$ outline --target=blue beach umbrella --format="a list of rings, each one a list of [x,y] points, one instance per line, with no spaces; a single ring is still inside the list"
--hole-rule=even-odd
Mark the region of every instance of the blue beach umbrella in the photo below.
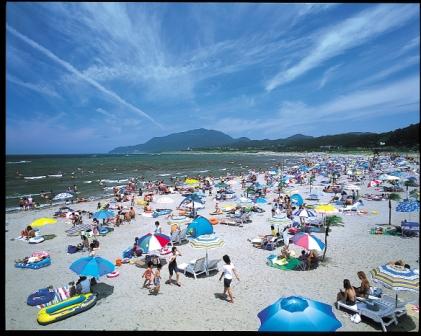
[[[290,296],[288,297],[282,297],[273,304],[267,307],[257,315],[261,322],[261,325],[258,331],[273,331],[277,332],[300,331],[323,332],[335,331],[342,326],[335,316],[332,310],[332,306],[324,303],[300,296]]]
[[[303,204],[304,202],[304,201],[301,195],[297,194],[294,194],[290,196],[290,198],[291,202],[298,205],[299,206]]]
[[[407,212],[409,213],[419,211],[420,205],[419,207],[419,202],[414,200],[408,200],[398,203],[398,204],[395,210],[398,212]]]
[[[109,210],[102,209],[94,213],[93,218],[98,219],[104,219],[113,218],[115,215],[113,211]]]
[[[115,268],[114,264],[106,259],[98,256],[90,256],[88,257],[83,257],[75,261],[71,264],[69,268],[77,274],[79,275],[90,276],[98,278],[103,275],[113,272]]]

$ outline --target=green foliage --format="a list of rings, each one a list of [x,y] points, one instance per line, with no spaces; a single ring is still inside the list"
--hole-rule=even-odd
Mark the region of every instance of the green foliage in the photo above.
[[[388,198],[390,199],[388,200],[399,201],[401,199],[400,195],[396,193],[390,193]]]
[[[420,194],[419,190],[413,189],[415,190],[412,190],[409,194],[410,197],[415,199],[419,201],[420,199]]]
[[[334,215],[330,216],[327,216],[325,220],[326,227],[327,226],[344,226],[343,224],[343,220],[340,216]]]

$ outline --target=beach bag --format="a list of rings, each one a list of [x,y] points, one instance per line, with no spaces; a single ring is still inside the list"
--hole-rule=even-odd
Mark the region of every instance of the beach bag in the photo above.
[[[78,253],[78,249],[77,246],[69,245],[68,244],[67,253],[72,254],[76,253],[77,251]]]
[[[380,298],[382,294],[382,289],[377,287],[370,287],[370,291],[369,294],[373,296],[378,297]]]
[[[122,259],[119,258],[115,260],[115,265],[117,266],[121,266],[122,264]]]

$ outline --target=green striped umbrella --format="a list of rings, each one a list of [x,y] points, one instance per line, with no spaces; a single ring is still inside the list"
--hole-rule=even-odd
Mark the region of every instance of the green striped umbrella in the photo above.
[[[212,249],[221,247],[224,245],[224,241],[221,238],[217,237],[213,234],[208,234],[204,235],[201,235],[195,238],[190,239],[190,246],[196,249],[205,249],[206,251],[206,263],[208,260],[208,252],[207,254],[208,249]]]
[[[404,290],[418,292],[419,290],[419,275],[412,270],[397,265],[387,264],[386,265],[382,265],[370,271],[370,273],[374,282],[377,282],[388,288],[398,291]],[[396,292],[396,306],[397,304],[397,294]]]

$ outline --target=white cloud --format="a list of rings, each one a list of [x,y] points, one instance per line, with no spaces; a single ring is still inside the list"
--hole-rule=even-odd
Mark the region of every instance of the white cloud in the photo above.
[[[157,121],[140,109],[125,100],[118,95],[114,92],[106,88],[91,78],[87,76],[75,68],[74,66],[58,57],[49,50],[39,44],[26,36],[20,33],[13,28],[8,25],[6,25],[8,31],[48,57],[62,66],[70,72],[82,79],[93,86],[101,92],[112,98],[121,104],[129,108],[133,111],[142,116],[148,119],[161,128],[164,128]]]
[[[308,55],[295,65],[285,71],[280,72],[267,82],[265,86],[267,91],[271,91],[277,87],[293,80],[314,68],[319,66],[327,60],[344,52],[351,48],[361,45],[380,35],[381,34],[396,28],[404,24],[410,19],[417,14],[413,5],[400,5],[386,4],[377,6],[373,9],[371,8],[362,12],[358,15],[350,18],[341,23],[329,28],[327,32],[322,35],[309,52]]]
[[[12,83],[19,85],[28,89],[34,91],[43,95],[46,95],[52,97],[60,97],[60,96],[54,89],[49,86],[45,84],[38,84],[26,82],[19,79],[12,75],[8,74],[7,73],[6,79]]]
[[[341,64],[333,66],[326,70],[319,84],[319,85],[318,89],[322,89],[326,84],[328,80],[332,77],[332,74],[343,64]]]
[[[419,113],[419,95],[420,89],[419,76],[413,76],[381,86],[376,86],[362,90],[354,91],[317,106],[309,106],[303,102],[283,101],[277,115],[265,119],[259,118],[252,119],[240,118],[222,118],[212,125],[212,128],[221,130],[231,134],[242,135],[246,132],[254,132],[257,138],[264,136],[281,137],[285,134],[290,135],[296,133],[295,130],[302,132],[306,130],[318,131],[323,122],[346,122],[362,120],[373,117],[384,118],[406,112]]]

